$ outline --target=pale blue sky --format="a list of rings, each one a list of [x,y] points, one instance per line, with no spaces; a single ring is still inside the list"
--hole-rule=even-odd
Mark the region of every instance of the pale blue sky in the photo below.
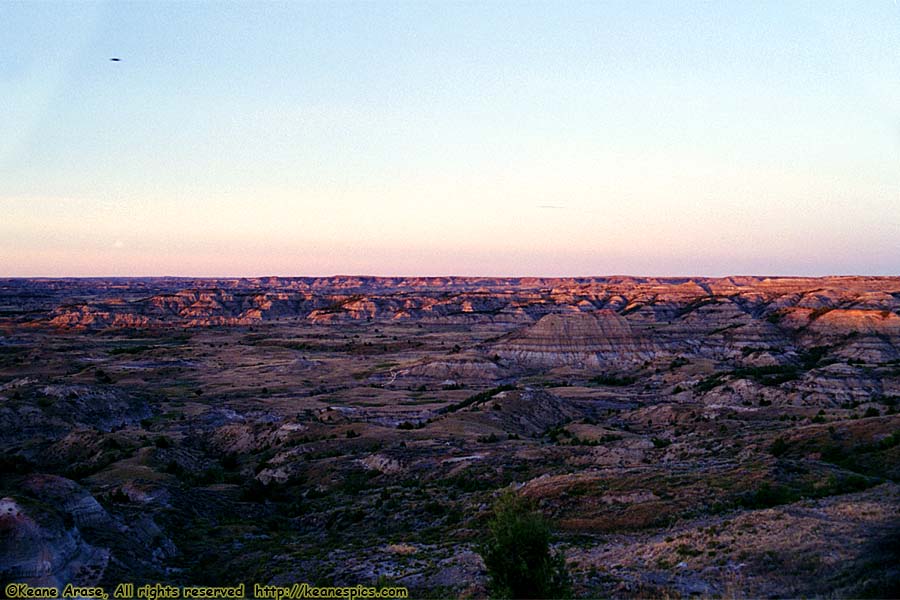
[[[332,273],[530,275],[644,274],[653,275],[900,273],[900,3],[886,2],[408,2],[172,3],[4,2],[0,11],[0,275],[323,275]]]

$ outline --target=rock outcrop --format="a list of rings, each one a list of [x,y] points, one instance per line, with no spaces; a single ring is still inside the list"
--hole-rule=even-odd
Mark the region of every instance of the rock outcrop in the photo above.
[[[674,278],[605,277],[549,279],[531,278],[413,278],[333,277],[309,278],[82,280],[0,280],[0,306],[12,296],[27,303],[25,314],[15,317],[31,323],[66,329],[94,329],[144,327],[190,327],[248,325],[276,319],[303,319],[322,324],[375,320],[435,319],[454,324],[479,321],[530,323],[552,312],[594,312],[605,308],[630,317],[630,322],[667,322],[703,308],[702,314],[720,312],[719,321],[742,317],[736,310],[755,319],[789,316],[790,311],[801,310],[798,328],[819,320],[819,326],[871,333],[888,331],[897,336],[897,314],[900,309],[900,283],[896,278],[876,277],[782,278],[741,277],[684,279]],[[790,328],[790,318],[783,325]]]
[[[590,367],[637,364],[653,357],[658,350],[651,340],[643,335],[640,328],[632,327],[629,321],[612,310],[608,309],[590,313],[574,312],[546,315],[534,324],[512,334],[492,347],[493,351],[500,356],[523,364],[543,366],[554,366],[571,364]]]
[[[60,586],[70,583],[77,585],[94,585],[101,578],[110,558],[109,550],[93,546],[85,542],[77,525],[66,523],[66,516],[27,499],[6,497],[0,500],[0,580],[21,582],[33,585]]]

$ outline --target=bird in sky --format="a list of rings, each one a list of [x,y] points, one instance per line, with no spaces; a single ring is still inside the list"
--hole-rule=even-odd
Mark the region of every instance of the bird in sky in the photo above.
[[[113,57],[109,59],[109,60],[113,62],[120,62],[121,60],[121,59],[117,57]]]

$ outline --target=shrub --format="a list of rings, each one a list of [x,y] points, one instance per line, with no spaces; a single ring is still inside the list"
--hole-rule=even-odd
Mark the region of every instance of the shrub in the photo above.
[[[797,379],[801,374],[801,370],[792,365],[768,365],[757,367],[747,367],[735,369],[731,374],[738,378],[746,378],[767,386],[776,386],[786,382]]]
[[[773,443],[770,448],[770,452],[773,456],[778,457],[782,456],[786,452],[788,448],[788,444],[783,438],[779,437]]]
[[[239,465],[238,456],[234,453],[228,453],[221,457],[220,462],[222,468],[228,471],[233,471],[237,469]]]
[[[370,487],[370,479],[375,476],[374,472],[362,470],[352,470],[346,474],[343,481],[340,486],[341,491],[349,495],[356,495]]]
[[[694,390],[699,393],[704,393],[713,389],[723,384],[726,376],[724,373],[717,373],[707,377],[700,381],[694,386]]]
[[[591,378],[591,383],[598,385],[612,386],[621,387],[631,385],[636,382],[636,378],[632,376],[625,376],[619,377],[614,375],[602,374]]]
[[[215,464],[208,467],[202,471],[198,479],[200,484],[218,484],[224,482],[225,476],[224,469],[219,464]]]
[[[488,539],[479,549],[485,563],[489,577],[489,588],[492,596],[502,598],[557,598],[568,597],[571,593],[569,577],[562,552],[551,553],[550,547],[551,535],[549,526],[544,518],[534,510],[533,504],[508,490],[496,502],[493,509],[493,517],[488,524]]]
[[[443,407],[437,411],[440,413],[448,413],[457,411],[473,405],[483,403],[491,399],[492,397],[501,392],[514,390],[517,388],[512,385],[501,385],[473,395],[460,402]]]
[[[0,454],[0,473],[30,474],[36,471],[36,465],[26,458],[16,454],[5,454]]]
[[[772,485],[768,482],[763,482],[760,486],[751,492],[744,495],[739,499],[739,503],[742,507],[750,509],[760,509],[772,507],[793,502],[799,499],[799,495],[788,487],[781,485]]]

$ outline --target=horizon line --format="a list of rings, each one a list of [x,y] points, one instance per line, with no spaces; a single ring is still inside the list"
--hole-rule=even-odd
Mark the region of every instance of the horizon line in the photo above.
[[[196,275],[22,275],[10,276],[0,275],[0,280],[66,280],[70,279],[87,280],[131,279],[136,280],[161,279],[182,280],[224,280],[247,279],[326,279],[349,278],[386,279],[543,279],[553,280],[576,279],[617,278],[684,279],[722,279],[746,277],[772,279],[822,279],[845,278],[900,278],[900,274],[884,274],[838,273],[822,275],[740,273],[721,275],[707,275],[701,274],[677,275],[625,274],[557,275],[466,275],[454,274],[432,275],[385,275],[350,273],[335,273],[327,275]]]

